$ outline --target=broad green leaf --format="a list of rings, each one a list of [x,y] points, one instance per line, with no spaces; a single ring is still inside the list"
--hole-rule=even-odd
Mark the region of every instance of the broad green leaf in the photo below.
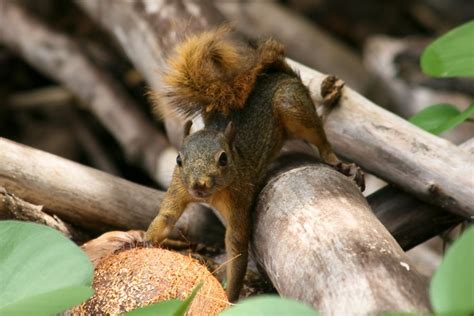
[[[455,76],[459,77],[474,76],[474,21],[470,21],[452,30],[439,38],[429,45],[424,51],[421,57],[421,67],[424,73],[431,76],[440,77],[451,77]]]
[[[443,261],[437,270],[430,284],[430,297],[433,308],[436,313],[455,313],[468,315],[470,313],[474,312],[474,227],[470,227],[449,249]]]
[[[435,104],[424,109],[420,111],[408,119],[410,122],[427,131],[431,131],[437,128],[446,122],[447,119],[450,119],[460,114],[460,111],[454,106],[450,104]]]
[[[221,316],[239,316],[243,315],[262,316],[292,316],[296,315],[303,316],[314,316],[318,315],[317,311],[304,304],[297,301],[272,295],[262,295],[257,297],[248,299],[220,313]]]
[[[462,123],[467,120],[470,116],[474,114],[474,103],[473,103],[466,109],[461,113],[456,116],[452,117],[444,122],[444,123],[437,128],[432,131],[432,133],[437,135],[442,133],[443,132],[448,130],[454,128]]]
[[[162,316],[183,316],[186,312],[191,303],[201,288],[203,284],[201,283],[195,287],[190,295],[183,301],[177,299],[164,301],[146,306],[142,307],[126,313],[126,316],[153,316],[157,315]]]
[[[73,286],[75,287],[64,288],[25,298],[24,300],[19,300],[12,304],[4,306],[0,311],[0,315],[22,316],[27,315],[45,316],[54,315],[61,311],[63,311],[86,300],[93,295],[93,289],[89,286]]]
[[[93,274],[93,268],[88,258],[81,249],[57,231],[44,225],[15,221],[0,221],[0,315],[14,315],[25,314],[24,311],[34,311],[34,315],[53,315],[75,305],[80,303],[89,297],[93,292],[91,286]]]
[[[449,104],[437,104],[428,107],[412,116],[409,120],[412,123],[423,129],[436,135],[440,134],[445,131],[455,127],[463,122],[471,116],[474,112],[474,104],[471,104],[465,111],[461,112],[454,106]]]

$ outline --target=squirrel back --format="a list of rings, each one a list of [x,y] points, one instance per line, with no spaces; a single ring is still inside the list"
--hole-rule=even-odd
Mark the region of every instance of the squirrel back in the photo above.
[[[226,114],[233,109],[240,109],[244,107],[248,97],[254,86],[259,75],[270,69],[295,74],[285,61],[283,46],[275,40],[269,39],[255,45],[242,39],[228,27],[222,27],[217,29],[194,35],[188,38],[176,48],[175,53],[168,61],[168,68],[162,75],[163,89],[157,92],[155,106],[155,110],[159,115],[166,116],[175,113],[190,117],[199,114],[206,114],[217,111]]]

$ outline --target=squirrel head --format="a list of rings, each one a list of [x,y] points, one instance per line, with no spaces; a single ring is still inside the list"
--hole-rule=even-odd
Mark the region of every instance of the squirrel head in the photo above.
[[[229,123],[224,133],[215,130],[207,129],[201,130],[186,137],[176,160],[182,182],[190,194],[194,197],[199,199],[208,197],[231,184],[235,177],[236,173],[234,160],[236,157],[233,141],[235,135],[235,131],[232,123]]]

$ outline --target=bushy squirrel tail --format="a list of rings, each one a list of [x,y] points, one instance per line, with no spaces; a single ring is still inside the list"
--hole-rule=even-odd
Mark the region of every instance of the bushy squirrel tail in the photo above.
[[[168,68],[162,76],[163,90],[156,93],[155,109],[158,114],[167,115],[171,112],[182,114],[187,117],[217,111],[227,114],[230,110],[244,107],[247,99],[256,82],[258,75],[268,69],[273,67],[283,70],[291,71],[284,59],[283,45],[271,39],[256,45],[253,45],[239,37],[228,27],[221,27],[214,30],[201,33],[188,38],[176,48],[175,53],[168,61]]]

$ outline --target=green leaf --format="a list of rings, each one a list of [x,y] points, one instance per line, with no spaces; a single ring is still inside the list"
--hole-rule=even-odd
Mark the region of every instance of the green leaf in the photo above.
[[[157,315],[162,316],[173,316],[184,315],[182,314],[177,314],[177,312],[180,308],[183,303],[184,302],[179,300],[176,299],[164,301],[146,306],[136,309],[125,314],[127,316],[149,316],[153,315],[153,316]]]
[[[220,313],[221,316],[239,316],[243,315],[262,316],[275,316],[273,315],[284,316],[286,315],[291,316],[295,315],[304,316],[314,316],[318,315],[317,311],[304,304],[297,301],[273,295],[261,295],[261,296],[250,298]]]
[[[450,104],[435,104],[424,109],[420,111],[408,119],[410,122],[419,127],[430,132],[445,123],[446,120],[456,116],[460,114],[460,111],[454,106]]]
[[[424,51],[421,57],[421,67],[424,73],[431,76],[440,77],[450,77],[457,76],[459,77],[474,76],[474,21],[470,21],[452,30],[439,38],[429,45]]]
[[[12,221],[0,221],[0,315],[53,315],[80,303],[92,295],[93,291],[91,287],[93,272],[92,266],[88,258],[81,249],[57,231],[47,226],[24,222]]]
[[[199,285],[195,287],[190,295],[183,301],[177,299],[164,301],[146,306],[136,309],[125,314],[127,316],[153,316],[157,315],[164,316],[183,316],[186,312],[191,303],[204,283],[200,283]]]
[[[474,312],[474,226],[463,232],[463,235],[451,246],[439,268],[437,270],[430,284],[430,297],[433,308],[436,313],[457,313],[460,315]]]
[[[437,135],[447,130],[454,128],[470,118],[470,116],[474,114],[474,103],[473,103],[466,109],[461,113],[447,120],[437,128],[432,131],[432,133]]]
[[[412,116],[409,120],[412,123],[423,129],[436,135],[440,134],[445,131],[457,126],[470,117],[474,112],[474,104],[472,104],[465,110],[461,113],[455,106],[448,104],[437,104],[428,107]]]

